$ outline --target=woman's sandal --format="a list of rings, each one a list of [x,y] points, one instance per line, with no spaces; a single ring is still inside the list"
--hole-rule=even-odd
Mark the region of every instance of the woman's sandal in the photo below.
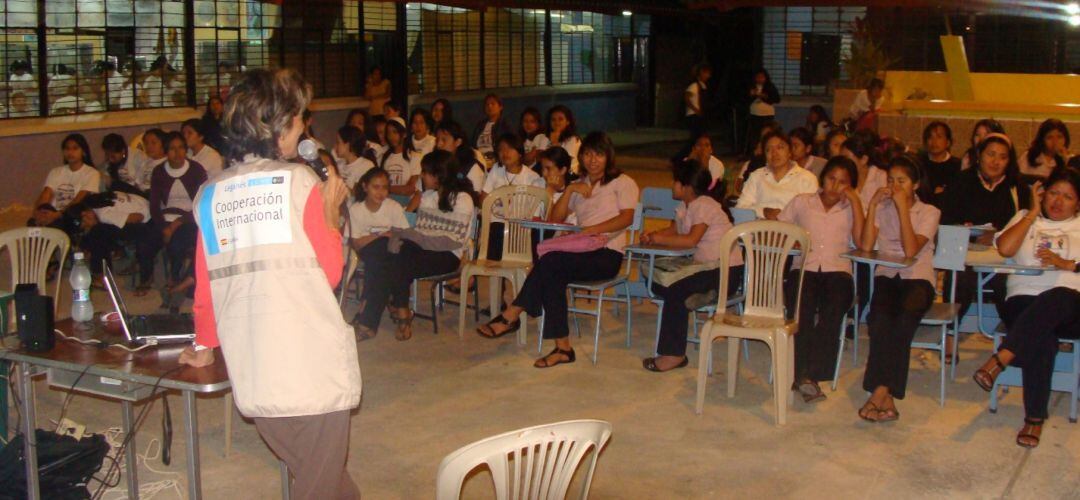
[[[858,416],[862,419],[869,422],[878,422],[877,418],[881,411],[872,401],[867,401],[858,411]]]
[[[988,361],[992,361],[995,363],[989,369],[985,368],[980,368],[974,373],[972,377],[976,384],[980,386],[984,390],[988,392],[992,390],[997,377],[1005,369],[1006,365],[1002,362],[995,352]]]
[[[890,408],[878,410],[877,422],[890,422],[898,420],[900,417],[900,412],[894,407]]]
[[[358,324],[354,324],[354,333],[357,341],[361,341],[368,340],[375,338],[378,332],[365,326]]]
[[[556,366],[560,364],[575,362],[576,358],[574,349],[564,350],[557,347],[543,358],[537,359],[534,363],[534,368],[548,368]],[[547,359],[556,354],[559,354],[567,357],[566,361],[561,359],[552,362]]]
[[[411,324],[414,314],[410,309],[402,308],[397,310],[407,310],[407,316],[402,317],[395,314],[393,317],[393,321],[397,327],[395,334],[395,339],[402,341],[408,340],[412,337]]]
[[[487,323],[476,329],[476,332],[483,337],[491,339],[497,338],[516,332],[520,327],[520,320],[516,319],[512,321],[507,321],[500,313]],[[497,324],[507,325],[507,328],[501,332],[496,333],[494,330],[493,325],[499,325]]]
[[[826,396],[823,392],[818,384],[807,380],[799,384],[795,389],[801,396],[805,403],[814,403],[822,401],[826,399]]]
[[[661,373],[688,366],[688,357],[684,356],[683,357],[682,361],[673,367],[666,369],[661,369],[657,366],[656,361],[658,357],[645,358],[642,362],[644,368],[649,371]]]
[[[1045,421],[1025,418],[1024,425],[1018,434],[1016,439],[1017,445],[1026,448],[1034,448],[1038,446],[1040,441],[1042,427]]]

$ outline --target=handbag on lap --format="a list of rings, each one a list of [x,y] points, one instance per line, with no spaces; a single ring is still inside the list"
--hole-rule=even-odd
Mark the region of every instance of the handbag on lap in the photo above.
[[[609,240],[608,235],[604,234],[593,234],[575,233],[545,240],[537,245],[537,253],[541,257],[547,253],[552,252],[585,253],[603,248]]]

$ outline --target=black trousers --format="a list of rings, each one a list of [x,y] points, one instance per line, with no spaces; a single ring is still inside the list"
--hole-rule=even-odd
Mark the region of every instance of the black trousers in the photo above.
[[[768,123],[775,120],[775,116],[760,116],[750,114],[748,118],[747,140],[744,152],[747,155],[752,155],[755,148],[760,139],[761,131],[764,126]]]
[[[864,376],[863,389],[872,393],[877,387],[885,386],[894,398],[904,399],[910,360],[911,343],[922,318],[932,305],[935,295],[933,286],[928,280],[914,279],[902,279],[898,276],[891,278],[880,276],[874,278],[874,294],[871,302],[868,323],[870,342],[870,351]]]
[[[409,307],[410,287],[414,279],[449,273],[458,268],[461,262],[459,257],[450,251],[433,251],[425,250],[412,241],[404,241],[398,253],[392,253],[387,249],[389,238],[380,238],[370,243],[361,250],[360,255],[364,263],[365,278],[363,295],[364,303],[363,309],[358,313],[354,321],[373,330],[378,328],[382,313],[388,303],[398,308]]]
[[[840,330],[844,314],[850,309],[854,295],[852,275],[845,272],[814,272],[806,271],[803,278],[799,317],[799,330],[795,337],[795,348],[794,357],[796,381],[807,379],[817,382],[832,380],[838,351]],[[789,309],[793,309],[799,270],[790,271],[785,290]]]
[[[707,131],[707,125],[705,117],[700,114],[685,115],[685,121],[689,134],[689,140],[692,144],[701,135]]]
[[[1070,288],[1056,287],[1035,296],[1013,296],[1006,301],[1004,320],[1010,331],[999,348],[1015,353],[1015,360],[1010,364],[1020,367],[1022,371],[1025,414],[1028,418],[1047,419],[1054,362],[1058,351],[1058,339],[1080,339],[1080,327],[1076,326],[1080,318],[1080,292]]]
[[[951,297],[951,289],[952,273],[946,273],[944,284],[947,298],[952,302],[960,305],[959,315],[962,319],[976,298],[978,283],[978,273],[971,270],[966,270],[957,273],[956,298]],[[990,299],[995,305],[999,318],[1003,318],[1005,312],[1004,307],[1006,292],[1006,282],[1007,275],[997,273],[988,284],[990,288]]]
[[[179,282],[184,276],[185,261],[193,258],[197,234],[197,225],[192,222],[182,223],[174,232],[167,244],[164,240],[162,231],[169,224],[165,222],[155,222],[136,242],[137,259],[139,263],[140,283],[146,283],[152,278],[154,270],[154,260],[158,253],[164,248],[170,262],[171,268],[167,277],[172,282]]]
[[[122,228],[107,223],[98,223],[83,235],[80,244],[81,248],[90,255],[90,268],[93,274],[100,275],[103,271],[103,263],[107,263],[112,268],[111,258],[114,251],[122,249],[126,241],[136,243],[147,237],[151,227],[145,223],[128,223]],[[148,264],[144,264],[145,256],[140,256],[137,251],[136,257],[141,267],[146,267],[152,270],[153,262],[153,256],[151,255]]]
[[[663,299],[659,339],[657,353],[666,356],[685,356],[688,333],[688,317],[690,311],[684,302],[692,295],[716,291],[719,287],[721,269],[716,269],[696,273],[673,283],[667,287],[653,283],[652,292]],[[736,266],[729,269],[729,297],[738,292],[743,276],[744,266]]]
[[[512,303],[522,308],[532,317],[544,316],[543,339],[558,339],[567,337],[569,333],[567,293],[568,283],[575,282],[611,279],[617,275],[623,262],[623,254],[607,248],[582,253],[550,252],[541,257],[528,275],[520,292]]]

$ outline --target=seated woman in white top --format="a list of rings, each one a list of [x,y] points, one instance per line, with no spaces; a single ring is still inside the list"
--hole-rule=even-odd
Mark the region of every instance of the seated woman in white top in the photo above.
[[[576,121],[572,112],[568,107],[560,104],[548,109],[548,139],[551,146],[560,146],[567,151],[572,160],[571,171],[576,175],[580,175],[579,168],[579,149],[582,143],[576,132]]]
[[[576,355],[570,344],[567,310],[567,286],[572,282],[607,280],[615,277],[621,269],[626,241],[625,231],[632,224],[639,195],[638,185],[615,167],[614,147],[607,135],[601,132],[593,132],[587,136],[581,147],[580,161],[587,175],[570,185],[551,211],[549,221],[562,223],[572,213],[576,214],[583,233],[606,235],[608,242],[604,247],[592,251],[578,252],[551,251],[542,256],[530,272],[521,290],[511,305],[485,325],[477,329],[478,333],[489,338],[501,337],[517,330],[520,326],[518,318],[523,311],[534,317],[545,314],[543,337],[555,340],[556,348],[533,364],[537,368],[546,368],[575,361]]]
[[[342,159],[338,167],[339,174],[351,192],[355,191],[358,181],[369,171],[375,167],[374,161],[369,157],[371,153],[365,136],[362,131],[351,125],[345,125],[338,130],[334,151],[336,157]]]
[[[864,207],[868,205],[873,196],[882,188],[886,186],[888,175],[885,169],[878,167],[883,163],[877,148],[877,138],[874,134],[860,131],[854,134],[842,143],[841,155],[854,161],[858,175],[857,182],[852,184],[859,186],[859,195]]]
[[[1033,448],[1039,444],[1043,425],[1047,419],[1052,376],[1060,339],[1080,339],[1080,275],[1077,271],[1080,258],[1080,175],[1072,169],[1059,169],[1047,180],[1045,190],[1041,181],[1034,184],[1029,208],[1018,212],[1002,232],[996,234],[996,246],[1002,257],[1013,257],[1019,264],[1054,268],[1037,276],[1009,275],[1003,320],[1008,328],[1008,334],[996,353],[989,358],[974,375],[975,382],[986,391],[992,390],[996,378],[1007,365],[1018,365],[1022,370],[1025,419],[1016,441],[1019,446]]]
[[[538,158],[545,187],[551,198],[551,203],[553,207],[566,192],[566,188],[577,178],[570,170],[571,159],[567,152],[560,146],[554,146],[543,151]],[[572,214],[563,222],[576,225],[576,217]],[[555,236],[554,231],[544,231],[544,239]],[[538,258],[534,253],[534,260]]]
[[[418,184],[421,171],[420,164],[421,158],[410,152],[406,146],[407,132],[404,120],[400,118],[392,118],[387,120],[386,129],[386,136],[387,146],[385,152],[378,159],[378,166],[384,169],[389,173],[391,182],[390,189],[391,194],[398,195],[412,196],[419,191]]]
[[[463,129],[456,121],[445,121],[438,126],[436,133],[436,149],[451,152],[457,160],[457,166],[470,182],[476,194],[481,192],[485,181],[485,170],[482,156],[475,150],[467,145],[467,141]]]
[[[791,199],[799,194],[816,192],[818,188],[818,180],[813,174],[794,163],[791,158],[791,143],[787,136],[775,132],[766,135],[763,140],[766,167],[753,171],[744,185],[736,207],[754,210],[758,217],[774,220]]]
[[[803,250],[804,254],[793,259],[792,269],[785,281],[785,298],[789,308],[793,309],[798,291],[799,269],[803,270],[798,334],[795,338],[795,386],[806,403],[816,402],[826,399],[818,383],[833,379],[839,340],[838,334],[844,315],[851,306],[854,295],[851,262],[839,256],[849,251],[852,243],[860,238],[864,221],[864,212],[855,185],[858,178],[854,162],[844,157],[836,157],[827,162],[821,174],[821,189],[816,193],[803,194],[793,198],[780,214],[778,220],[796,224],[806,230],[810,237],[810,247]]]
[[[695,160],[681,160],[674,165],[672,196],[680,202],[676,209],[676,218],[669,227],[642,235],[641,244],[696,250],[692,259],[698,264],[708,264],[699,271],[666,286],[653,283],[652,292],[663,299],[657,356],[643,359],[642,365],[647,371],[662,372],[687,366],[689,360],[685,355],[687,340],[687,319],[690,312],[685,303],[690,296],[718,290],[721,273],[728,272],[729,293],[736,291],[742,280],[743,270],[742,252],[737,247],[731,251],[729,271],[721,270],[717,264],[721,256],[720,240],[732,226],[732,222],[722,205],[707,194],[713,181],[711,173]]]
[[[534,170],[539,174],[540,169],[537,162],[539,154],[551,146],[550,140],[544,132],[542,116],[536,108],[529,106],[521,113],[519,135],[524,141],[524,156],[523,163],[526,167]]]
[[[515,134],[505,134],[496,139],[495,145],[498,161],[486,175],[480,198],[481,203],[489,195],[497,189],[506,186],[529,186],[544,187],[544,179],[531,169],[525,167],[522,162],[524,155],[524,147],[523,140]]]
[[[222,171],[224,167],[224,161],[219,152],[205,142],[206,133],[205,128],[205,122],[199,119],[189,119],[183,123],[181,131],[188,145],[188,158],[202,165],[206,171],[209,178]]]
[[[928,179],[917,157],[906,154],[896,157],[889,166],[887,186],[879,189],[871,199],[859,244],[860,251],[877,250],[884,254],[902,255],[915,261],[911,266],[901,269],[877,266],[874,279],[874,292],[870,306],[868,324],[870,347],[862,388],[871,395],[857,413],[862,419],[874,422],[893,421],[900,417],[894,400],[905,398],[912,340],[923,317],[935,299],[936,273],[933,266],[934,244],[940,218],[940,210],[920,200],[930,195]]]
[[[143,133],[140,140],[136,139],[139,144],[131,149],[128,161],[120,172],[121,178],[126,181],[130,178],[135,186],[144,193],[149,193],[152,174],[156,167],[165,163],[167,159],[165,142],[168,134],[159,128],[151,128]]]
[[[714,149],[710,138],[708,134],[703,133],[696,138],[689,154],[688,159],[694,160],[700,165],[706,168],[710,173],[712,180],[709,190],[713,192],[723,186],[725,171],[725,167],[723,163],[713,155]],[[725,193],[718,193],[722,196]]]
[[[426,109],[420,108],[416,108],[412,113],[410,117],[410,126],[412,133],[407,140],[406,147],[409,149],[410,155],[415,155],[420,158],[434,150],[436,146],[436,139],[434,135],[434,122],[430,114]]]
[[[389,306],[392,318],[397,325],[395,339],[406,340],[412,337],[411,322],[414,315],[409,306],[410,288],[414,279],[449,273],[459,267],[475,209],[471,184],[460,174],[453,154],[443,151],[433,151],[422,159],[422,176],[425,190],[421,196],[413,198],[407,209],[418,211],[417,231],[428,238],[451,242],[455,248],[451,250],[427,248],[420,242],[405,238],[392,242],[400,248],[391,245],[393,238],[377,238],[365,245],[365,290],[363,307],[353,321],[355,333],[360,340],[376,335],[383,311]]]
[[[1049,177],[1054,170],[1065,167],[1068,156],[1068,149],[1070,145],[1070,137],[1068,129],[1061,120],[1051,118],[1042,122],[1028,151],[1019,158],[1020,175],[1038,177],[1045,179]]]
[[[371,123],[370,132],[365,132],[369,140],[369,146],[375,158],[381,158],[387,149],[386,134],[386,128],[387,120],[385,116],[381,115],[376,115],[371,118]]]
[[[877,126],[877,116],[884,103],[884,83],[881,79],[873,78],[869,83],[866,89],[859,92],[849,109],[849,118],[855,122],[855,129],[860,130],[867,129],[876,130]]]
[[[33,205],[34,213],[29,225],[40,226],[54,226],[63,228],[63,212],[71,206],[78,204],[88,195],[99,192],[101,183],[100,172],[94,167],[89,146],[84,136],[78,133],[69,135],[61,142],[64,164],[49,171],[43,188]]]
[[[791,131],[789,135],[792,147],[792,158],[798,165],[811,172],[815,177],[819,177],[826,163],[826,159],[813,155],[814,145],[814,136],[812,132],[805,128],[799,127]]]

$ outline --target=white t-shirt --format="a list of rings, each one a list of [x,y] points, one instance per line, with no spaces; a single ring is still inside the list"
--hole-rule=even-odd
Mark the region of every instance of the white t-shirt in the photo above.
[[[699,110],[697,111],[692,110],[690,106],[686,106],[686,116],[700,115],[701,105],[701,90],[706,88],[705,84],[698,81],[696,81],[687,86],[686,93],[690,93],[690,102]]]
[[[857,95],[849,109],[849,115],[851,119],[856,120],[860,118],[864,114],[868,112],[880,110],[884,103],[884,94],[873,103],[870,102],[868,91],[863,88]]]
[[[571,166],[570,168],[572,173],[579,174],[579,166],[578,155],[581,145],[581,139],[575,135],[561,141],[559,145],[566,151],[571,158]]]
[[[482,192],[489,194],[501,187],[510,185],[519,186],[529,186],[544,187],[545,183],[542,177],[535,173],[532,169],[522,166],[520,172],[516,174],[512,174],[508,172],[507,168],[497,163],[487,174],[483,183]]]
[[[1035,255],[1037,247],[1048,247],[1063,258],[1074,261],[1080,260],[1080,217],[1075,217],[1062,221],[1056,221],[1040,216],[1033,223],[1013,259],[1019,264],[1037,266],[1042,264]],[[1069,271],[1051,270],[1035,276],[1026,276],[1015,274],[1009,275],[1007,281],[1007,297],[1026,295],[1038,295],[1054,287],[1065,287],[1080,291],[1080,274]],[[1025,209],[1017,212],[1002,231],[995,235],[995,246],[1000,235],[1006,230],[1021,221],[1029,212]]]
[[[172,183],[169,194],[166,200],[164,208],[171,208],[191,212],[193,208],[193,201],[184,186],[183,182],[176,180]],[[184,175],[190,168],[190,163],[186,161],[181,168],[174,168],[167,163],[163,167],[168,175],[174,179],[178,179]],[[171,222],[181,217],[181,215],[174,213],[167,213],[163,215],[166,222]]]
[[[361,177],[374,167],[374,164],[369,160],[363,157],[357,157],[357,159],[351,163],[345,164],[343,160],[339,168],[340,175],[351,192],[359,181]]]
[[[412,177],[420,175],[421,171],[420,157],[411,153],[407,160],[402,153],[389,153],[382,165],[386,169],[390,177],[390,186],[398,186],[406,184]]]
[[[764,208],[782,209],[796,196],[803,193],[812,193],[818,190],[818,180],[812,173],[792,162],[789,170],[782,179],[776,180],[768,166],[758,169],[751,173],[744,186],[743,191],[737,202],[736,208],[753,209],[759,218],[764,218]]]
[[[129,148],[129,152],[128,159],[124,167],[120,169],[120,173],[121,179],[135,186],[144,191],[150,190],[150,183],[153,171],[157,166],[167,162],[167,157],[163,157],[155,160],[147,156],[141,149],[135,148]]]
[[[568,205],[569,208],[577,217],[580,226],[587,227],[602,223],[617,216],[623,210],[634,210],[638,202],[640,192],[637,183],[627,175],[623,174],[605,184],[594,185],[591,194],[588,198],[583,198],[579,193],[573,193]],[[622,253],[626,245],[625,230],[609,234],[609,240],[606,247]],[[587,177],[576,182],[588,182]]]
[[[495,122],[488,121],[479,135],[476,140],[476,148],[482,153],[486,155],[494,152],[494,139],[492,136],[492,130]]]
[[[760,98],[755,98],[751,104],[749,110],[751,115],[758,116],[775,116],[775,107],[771,104],[767,103]],[[763,85],[757,85],[756,88],[760,93],[763,89]]]
[[[368,147],[373,153],[375,158],[378,159],[384,155],[388,148],[388,146],[368,141]]]
[[[143,197],[122,192],[116,192],[115,202],[112,206],[94,209],[95,214],[100,222],[122,228],[126,225],[129,215],[137,213],[143,215],[143,222],[150,221],[149,201]]]
[[[486,174],[482,166],[482,163],[474,163],[466,175],[466,177],[472,185],[474,192],[478,193],[482,192],[486,178]]]
[[[534,151],[542,151],[547,149],[551,145],[551,141],[546,135],[541,133],[542,134],[537,134],[531,139],[524,139],[524,149],[526,154],[532,153]]]
[[[188,158],[203,166],[207,173],[208,179],[212,177],[223,170],[224,162],[222,156],[212,147],[204,144],[203,148],[198,153],[194,153],[189,149],[188,154]]]
[[[435,135],[429,134],[423,139],[416,139],[414,135],[413,138],[412,145],[414,149],[410,152],[410,156],[417,156],[421,159],[427,154],[432,152],[435,148],[436,140]]]
[[[714,182],[721,181],[723,180],[725,172],[725,168],[722,162],[714,156],[710,156],[708,164],[708,168],[710,172],[712,178]]]
[[[472,216],[475,208],[472,197],[464,193],[458,193],[454,198],[454,204],[451,212],[455,214],[462,215]],[[438,204],[439,195],[437,191],[433,190],[427,190],[422,193],[419,208],[435,211],[440,211]],[[456,256],[460,257],[465,249],[460,249],[453,252]]]
[[[53,196],[51,205],[59,211],[66,209],[71,203],[79,192],[84,191],[91,193],[99,193],[100,183],[100,171],[88,165],[84,165],[74,172],[66,165],[51,169],[47,176],[44,187],[51,189]]]
[[[402,206],[393,199],[386,198],[376,212],[371,212],[364,202],[355,202],[349,206],[351,237],[358,238],[387,231],[391,228],[408,229],[409,225]]]

